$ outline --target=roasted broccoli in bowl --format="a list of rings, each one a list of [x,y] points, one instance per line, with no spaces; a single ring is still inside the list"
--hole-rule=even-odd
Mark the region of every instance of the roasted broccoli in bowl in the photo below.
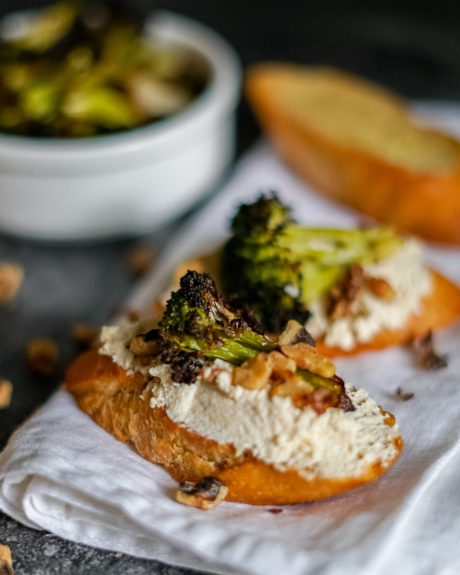
[[[255,203],[241,205],[231,224],[232,235],[223,249],[220,273],[224,292],[235,294],[250,306],[267,329],[279,332],[290,318],[304,324],[310,316],[309,306],[311,302],[328,292],[353,265],[363,265],[376,262],[390,255],[402,245],[402,239],[389,228],[379,227],[364,229],[304,228],[293,219],[288,208],[283,204],[275,193],[268,195],[261,195]]]
[[[186,46],[166,41],[153,32],[144,32],[144,19],[136,7],[124,5],[116,2],[67,0],[40,10],[10,15],[0,25],[0,132],[36,137],[71,138],[94,136],[130,129],[163,119],[182,110],[204,91],[210,76],[210,66],[203,56]]]

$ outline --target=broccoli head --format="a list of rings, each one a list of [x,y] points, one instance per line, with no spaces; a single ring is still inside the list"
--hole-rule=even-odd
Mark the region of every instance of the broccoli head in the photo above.
[[[275,344],[261,334],[255,331],[240,317],[236,315],[224,304],[217,291],[215,284],[208,274],[202,274],[189,270],[180,280],[180,289],[172,293],[160,323],[158,334],[161,342],[162,360],[173,365],[184,365],[184,361],[190,364],[191,359],[221,359],[238,366],[261,351],[270,351],[276,348]],[[198,369],[199,362],[193,362],[194,368]]]
[[[402,241],[390,228],[352,229],[347,230],[328,228],[323,229],[305,228],[292,219],[289,209],[282,204],[276,194],[261,195],[255,203],[241,205],[231,224],[232,235],[224,247],[221,263],[221,277],[225,293],[234,293],[250,306],[266,329],[280,332],[288,319],[295,319],[303,324],[310,318],[309,306],[312,301],[327,293],[340,279],[350,266],[376,262],[392,253],[401,246]]]
[[[259,355],[263,362],[269,361],[270,356],[276,363],[289,346],[286,341],[275,341],[256,331],[237,313],[222,300],[213,281],[208,274],[189,271],[180,279],[180,288],[172,293],[158,327],[140,336],[150,351],[160,357],[162,361],[170,366],[173,381],[180,383],[193,383],[204,366],[211,363],[214,359],[221,359],[239,367]],[[302,402],[312,402],[321,411],[330,406],[337,406],[347,410],[354,408],[345,392],[343,381],[335,375],[335,369],[330,373],[322,374],[309,371],[303,363],[294,370],[296,375],[308,383],[308,394],[302,389]],[[290,334],[291,343],[307,345],[309,350],[316,343],[301,325],[295,334]],[[275,373],[274,381],[280,384],[284,382],[286,363],[281,363],[281,372]],[[283,361],[293,362],[287,354]],[[298,353],[294,347],[290,353]]]

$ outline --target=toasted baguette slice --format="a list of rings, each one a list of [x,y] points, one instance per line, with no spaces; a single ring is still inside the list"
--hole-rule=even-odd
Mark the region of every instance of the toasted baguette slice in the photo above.
[[[329,357],[352,356],[363,352],[380,350],[389,347],[407,344],[416,337],[425,335],[430,330],[439,330],[452,324],[460,318],[460,288],[440,273],[431,269],[432,290],[423,298],[419,313],[411,315],[406,323],[402,328],[395,330],[383,330],[377,334],[368,342],[360,343],[350,350],[345,350],[339,347],[328,346],[320,339],[317,343],[318,350]],[[208,273],[213,277],[218,277],[218,252],[192,259],[181,263],[176,270],[174,282],[168,293],[177,288],[177,280],[189,269]]]
[[[246,93],[261,124],[284,159],[306,180],[318,190],[333,199],[351,206],[369,216],[432,241],[460,244],[460,143],[440,132],[419,127],[411,117],[404,102],[390,92],[371,83],[340,71],[331,69],[267,63],[253,67],[247,74]]]
[[[423,336],[430,330],[439,330],[456,321],[460,316],[460,288],[438,272],[431,270],[433,288],[423,299],[419,313],[411,315],[405,326],[397,330],[384,330],[375,335],[371,341],[359,344],[349,351],[336,347],[326,346],[323,341],[318,341],[317,346],[320,352],[331,357],[348,356],[367,351],[375,351],[389,347],[408,343],[416,337]]]
[[[101,355],[94,350],[83,355],[69,368],[66,379],[67,389],[74,395],[79,406],[101,426],[121,441],[130,443],[146,459],[164,467],[176,481],[198,481],[205,476],[216,476],[228,487],[227,500],[259,505],[291,504],[319,499],[357,487],[376,478],[389,467],[398,456],[402,448],[402,440],[396,433],[391,440],[395,447],[393,460],[383,463],[378,460],[368,465],[362,473],[352,477],[317,477],[307,480],[294,469],[281,471],[247,453],[237,455],[232,444],[222,444],[200,435],[172,421],[163,408],[150,408],[148,394],[143,394],[145,382],[139,373],[129,373],[112,361],[110,357]],[[382,410],[382,426],[394,426],[394,417]]]

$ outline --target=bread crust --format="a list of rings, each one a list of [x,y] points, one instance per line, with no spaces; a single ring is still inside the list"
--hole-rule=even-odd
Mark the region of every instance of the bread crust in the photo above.
[[[434,174],[417,172],[391,163],[375,155],[340,144],[301,120],[277,98],[275,87],[280,87],[288,76],[298,74],[302,68],[280,64],[266,64],[253,67],[246,76],[246,94],[262,126],[285,161],[316,189],[335,201],[344,203],[369,216],[432,241],[460,244],[460,144],[452,138],[437,131],[420,128],[420,133],[438,135],[459,149],[457,167],[449,173]],[[358,89],[363,85],[366,90],[373,89],[375,98],[386,99],[397,109],[406,120],[409,116],[402,102],[384,90],[345,74],[339,74]],[[305,68],[306,76],[309,69]]]
[[[172,421],[163,408],[150,408],[148,394],[143,394],[145,383],[144,378],[138,373],[129,373],[112,361],[110,357],[99,354],[95,349],[79,357],[68,369],[66,383],[68,391],[73,394],[80,408],[102,427],[121,441],[130,443],[143,458],[162,466],[176,481],[197,481],[208,475],[217,476],[228,488],[227,500],[258,505],[282,505],[312,501],[340,493],[355,488],[376,478],[388,468],[398,456],[402,448],[402,441],[400,437],[395,438],[396,455],[392,461],[384,465],[377,463],[369,466],[361,476],[346,478],[323,478],[305,479],[294,470],[281,471],[247,453],[237,456],[232,444],[222,444],[202,436]],[[386,420],[390,426],[395,422],[390,414]]]

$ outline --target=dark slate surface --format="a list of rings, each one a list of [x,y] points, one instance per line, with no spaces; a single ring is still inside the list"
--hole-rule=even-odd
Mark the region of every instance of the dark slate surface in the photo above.
[[[328,0],[253,1],[229,0],[173,0],[153,3],[145,0],[137,3],[144,8],[151,6],[171,9],[194,17],[210,25],[226,36],[238,50],[245,65],[264,59],[281,59],[335,65],[360,73],[387,85],[408,97],[460,100],[460,23],[455,0],[406,2],[398,0],[362,1]],[[0,413],[0,448],[5,444],[10,434],[39,405],[44,402],[60,381],[65,366],[75,354],[70,335],[71,326],[76,320],[100,324],[107,320],[121,304],[134,284],[125,262],[125,253],[136,241],[131,239],[106,244],[79,246],[46,245],[0,235],[0,260],[20,261],[26,268],[26,279],[18,298],[10,308],[0,309],[0,376],[13,380],[15,390],[11,408]],[[16,573],[37,575],[103,573],[130,575],[149,573],[176,575],[194,572],[68,543],[48,533],[31,530],[0,514],[0,542],[10,545],[15,559]],[[24,362],[26,340],[40,335],[59,340],[61,356],[60,373],[52,380],[40,380],[28,374]],[[258,131],[247,106],[244,102],[238,112],[240,154],[257,137]],[[142,239],[153,246],[160,249],[178,223]],[[0,12],[47,3],[39,1],[1,0]]]

